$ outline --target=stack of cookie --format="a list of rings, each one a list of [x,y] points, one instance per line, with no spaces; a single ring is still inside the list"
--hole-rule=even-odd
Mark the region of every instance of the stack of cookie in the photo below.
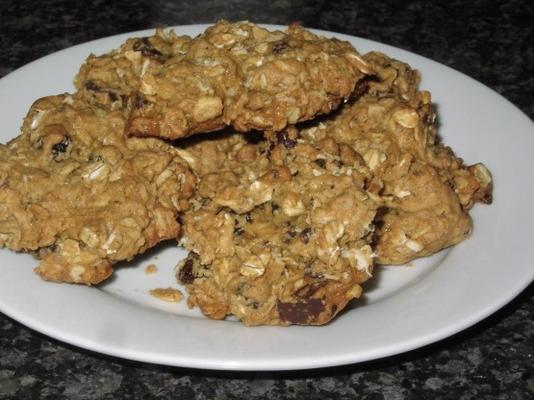
[[[180,264],[176,277],[188,288],[188,305],[199,307],[205,315],[220,320],[232,314],[248,325],[325,324],[362,293],[361,284],[371,278],[374,264],[400,264],[435,252],[469,237],[472,224],[467,212],[476,201],[491,202],[491,175],[482,163],[466,166],[450,149],[436,142],[435,116],[429,93],[418,90],[419,74],[405,64],[379,53],[359,54],[349,43],[317,36],[294,24],[285,32],[267,30],[248,22],[232,23],[221,21],[196,38],[177,36],[168,31],[157,31],[154,36],[127,40],[119,49],[98,57],[90,56],[74,80],[78,92],[36,100],[24,122],[21,135],[0,148],[0,246],[34,252],[42,260],[36,270],[46,280],[96,284],[110,276],[114,262],[130,259],[163,240],[175,238],[191,252]]]

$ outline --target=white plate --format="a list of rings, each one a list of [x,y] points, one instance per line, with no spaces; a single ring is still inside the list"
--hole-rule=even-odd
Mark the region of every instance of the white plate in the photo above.
[[[533,280],[534,242],[531,229],[534,225],[534,214],[531,210],[534,200],[534,124],[508,101],[483,85],[445,66],[405,51],[367,40],[336,34],[340,38],[350,41],[362,52],[380,50],[419,69],[424,77],[421,87],[431,90],[440,114],[440,135],[469,163],[483,161],[493,173],[495,182],[494,203],[490,206],[476,206],[472,213],[475,228],[472,238],[457,246],[409,266],[379,268],[374,279],[366,285],[364,298],[329,325],[322,327],[265,327],[247,328],[237,322],[209,320],[182,304],[168,304],[152,298],[147,294],[149,288],[175,286],[173,267],[184,253],[172,244],[160,246],[130,265],[120,267],[111,281],[98,288],[42,282],[32,271],[37,262],[28,255],[0,250],[0,311],[36,330],[62,341],[99,352],[129,359],[176,366],[233,370],[283,370],[331,366],[363,361],[395,354],[419,347],[449,336],[481,320],[508,302]],[[90,51],[99,54],[117,46],[128,37],[149,34],[152,30],[111,37],[76,46],[45,57],[23,67],[0,80],[0,141],[4,142],[17,134],[22,119],[33,100],[41,96],[72,90],[71,79]],[[196,35],[206,26],[183,26],[176,28],[179,33]],[[153,262],[160,268],[157,274],[147,276],[142,269]],[[327,37],[335,34],[323,32]]]

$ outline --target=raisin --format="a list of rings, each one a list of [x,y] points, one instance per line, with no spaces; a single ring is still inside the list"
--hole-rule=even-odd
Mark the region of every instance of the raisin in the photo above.
[[[193,273],[193,260],[191,259],[187,259],[181,269],[179,270],[178,277],[179,281],[183,284],[190,284],[194,282],[195,277]]]
[[[84,85],[86,89],[94,91],[101,91],[101,89],[94,81],[90,80],[88,80]]]
[[[137,95],[135,99],[134,105],[136,109],[139,109],[143,107],[147,104],[147,102],[142,96],[138,95]]]
[[[304,228],[299,234],[300,240],[302,240],[302,243],[307,244],[310,240],[311,232],[311,228]]]
[[[363,78],[356,85],[354,90],[352,96],[357,99],[363,95],[367,92],[369,86],[368,83],[368,79]]]
[[[275,43],[272,50],[274,54],[279,54],[281,53],[290,47],[287,42],[283,41],[282,41]]]
[[[314,162],[320,167],[324,169],[326,168],[326,160],[322,159],[316,159]]]
[[[159,51],[153,47],[148,37],[144,37],[136,41],[133,46],[133,50],[135,51],[139,51],[145,56],[152,58],[156,58],[158,59],[163,58],[163,54]]]
[[[61,142],[57,143],[52,146],[52,154],[54,158],[58,157],[61,153],[65,153],[67,150],[71,142],[71,140],[69,136],[64,136],[64,137]]]
[[[297,234],[298,233],[294,230],[292,229],[288,231],[287,230],[287,234],[292,238],[296,236]]]
[[[297,143],[296,141],[291,139],[288,135],[286,131],[281,131],[283,132],[279,132],[276,134],[278,142],[283,144],[286,148],[290,149],[295,147]]]
[[[110,91],[108,91],[108,96],[111,102],[114,102],[118,100],[119,98],[114,92]]]

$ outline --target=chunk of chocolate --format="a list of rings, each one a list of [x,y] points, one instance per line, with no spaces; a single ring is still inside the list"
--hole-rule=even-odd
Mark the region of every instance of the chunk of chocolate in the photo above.
[[[287,303],[279,301],[277,303],[277,308],[281,321],[288,322],[294,324],[306,324],[313,323],[325,309],[323,302],[321,299],[312,298],[302,302],[291,303]]]

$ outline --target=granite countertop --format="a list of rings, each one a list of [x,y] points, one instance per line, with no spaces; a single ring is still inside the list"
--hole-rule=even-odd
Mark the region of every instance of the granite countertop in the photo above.
[[[51,339],[27,328],[0,313],[0,399],[17,398],[113,399],[117,398],[252,399],[302,398],[311,399],[345,398],[386,399],[534,399],[534,288],[532,284],[520,296],[495,314],[473,327],[448,339],[408,353],[375,361],[341,367],[308,371],[256,373],[218,372],[165,367],[122,360],[86,351]],[[0,77],[32,60],[69,46],[109,35],[157,26],[212,22],[220,18],[282,24],[299,21],[306,26],[346,33],[383,42],[418,53],[462,71],[499,92],[534,120],[534,6],[530,0],[509,0],[505,2],[481,1],[398,2],[393,0],[370,2],[291,1],[287,0],[265,1],[213,0],[208,2],[190,1],[135,0],[111,2],[95,0],[77,3],[71,0],[45,0],[37,6],[30,0],[2,1]]]

